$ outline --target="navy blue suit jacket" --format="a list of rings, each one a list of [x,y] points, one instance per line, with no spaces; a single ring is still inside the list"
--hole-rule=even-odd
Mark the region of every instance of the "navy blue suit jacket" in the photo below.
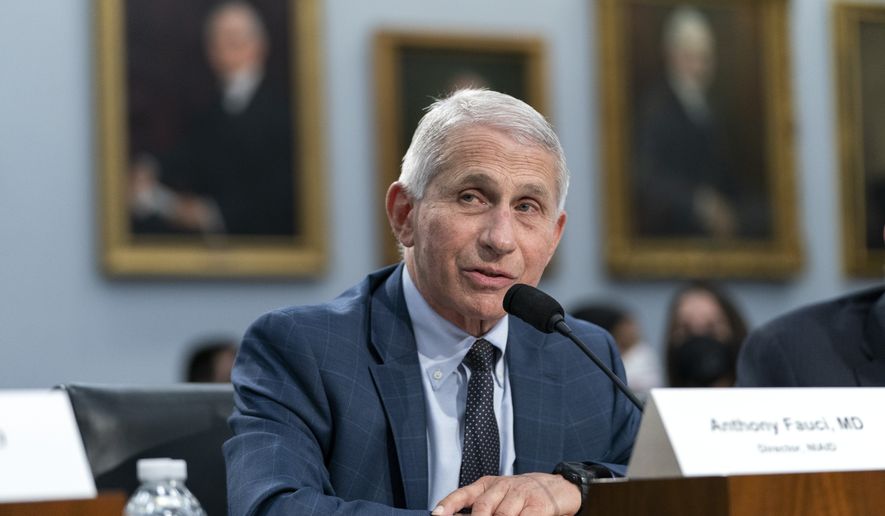
[[[885,386],[885,287],[881,286],[796,310],[775,319],[751,333],[742,347],[738,361],[737,385],[746,387]]]
[[[373,515],[428,514],[428,474],[425,405],[416,345],[402,291],[401,264],[378,271],[327,305],[285,308],[262,316],[246,333],[233,373],[236,409],[230,420],[234,435],[225,445],[231,515]],[[640,413],[612,385],[610,381],[565,338],[543,334],[511,317],[506,355],[514,405],[515,473],[550,472],[560,460],[587,460],[624,465],[630,455]],[[623,378],[623,368],[610,336],[597,327],[568,317],[568,323],[582,339]]]

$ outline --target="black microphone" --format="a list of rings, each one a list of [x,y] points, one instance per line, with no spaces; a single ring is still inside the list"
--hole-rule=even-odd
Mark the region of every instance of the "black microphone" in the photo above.
[[[564,321],[564,309],[555,299],[537,288],[524,284],[515,284],[506,293],[503,302],[503,307],[506,312],[521,319],[541,332],[548,333],[558,332],[571,340],[595,363],[642,413],[644,407],[640,401],[614,372],[601,361],[573,332]]]

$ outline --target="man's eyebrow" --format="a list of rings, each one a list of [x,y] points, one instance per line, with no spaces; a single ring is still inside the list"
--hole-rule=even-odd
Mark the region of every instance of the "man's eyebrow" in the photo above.
[[[457,181],[457,185],[474,184],[480,186],[489,186],[493,184],[493,180],[487,174],[480,172],[473,172],[461,177]]]
[[[488,175],[482,172],[471,172],[457,179],[456,186],[461,187],[467,185],[474,185],[478,187],[490,187],[494,186],[494,180]],[[530,182],[520,186],[520,194],[524,196],[543,198],[553,195],[545,184],[535,182]]]
[[[550,190],[543,185],[536,183],[529,183],[522,186],[521,189],[525,195],[542,198],[551,195]]]

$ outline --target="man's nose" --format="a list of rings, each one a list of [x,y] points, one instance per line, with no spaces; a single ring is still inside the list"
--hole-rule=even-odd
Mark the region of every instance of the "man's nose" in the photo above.
[[[498,206],[488,212],[488,216],[480,238],[481,244],[486,248],[498,255],[508,254],[516,249],[515,232],[513,214],[508,206]]]

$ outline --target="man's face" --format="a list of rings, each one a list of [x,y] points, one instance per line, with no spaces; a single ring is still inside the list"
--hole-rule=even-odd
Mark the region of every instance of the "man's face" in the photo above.
[[[237,72],[260,66],[263,62],[265,54],[265,46],[260,35],[256,33],[255,21],[245,9],[233,6],[218,13],[212,23],[207,40],[207,52],[211,66],[220,77],[229,81]]]
[[[565,222],[565,213],[558,211],[555,160],[554,155],[540,148],[518,144],[503,133],[486,127],[475,126],[463,129],[449,139],[445,166],[429,184],[422,200],[413,203],[405,222],[406,230],[397,234],[405,247],[405,260],[417,287],[427,301],[440,315],[475,336],[484,333],[505,314],[501,305],[506,291],[515,283],[537,284],[560,239]]]
[[[693,24],[684,27],[678,39],[670,51],[670,69],[677,79],[685,85],[689,85],[703,91],[707,89],[712,82],[715,68],[715,44],[712,33],[707,26]]]

